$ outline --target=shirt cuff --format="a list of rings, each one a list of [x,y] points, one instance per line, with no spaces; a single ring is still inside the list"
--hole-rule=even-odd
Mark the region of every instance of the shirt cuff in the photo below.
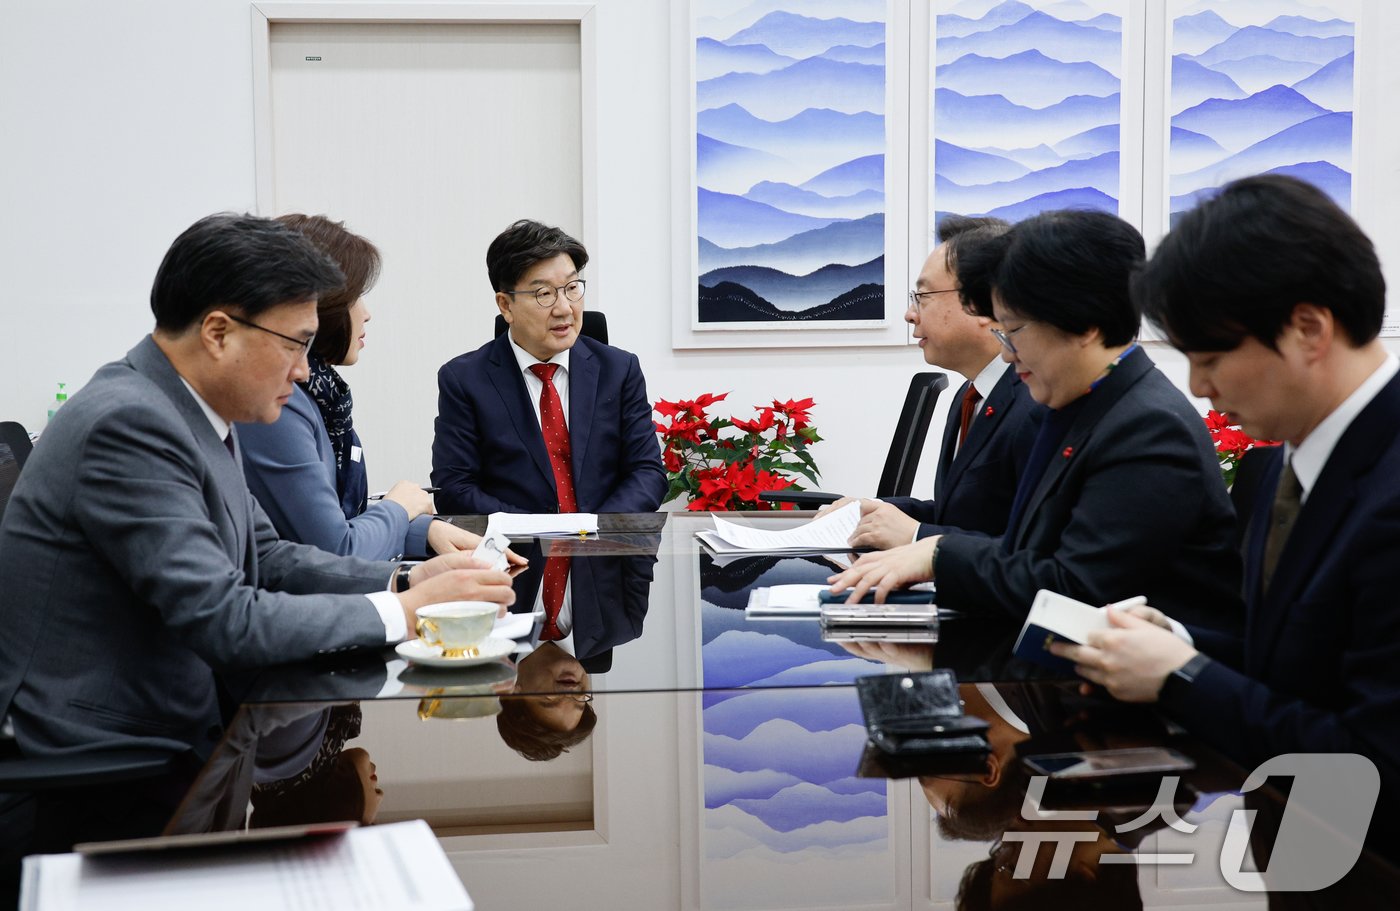
[[[404,640],[407,635],[407,627],[402,605],[395,593],[384,591],[365,594],[378,613],[385,628],[386,644],[393,644]]]
[[[1183,624],[1168,616],[1167,620],[1171,627],[1171,631],[1178,637],[1194,647],[1194,640],[1191,634]]]

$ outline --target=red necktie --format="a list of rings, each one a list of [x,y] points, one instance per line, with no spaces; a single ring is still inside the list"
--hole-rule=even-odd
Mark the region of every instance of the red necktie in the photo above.
[[[559,365],[550,363],[533,365],[528,368],[543,384],[540,400],[540,420],[545,445],[556,484],[558,512],[572,513],[577,511],[571,472],[571,448],[568,428],[565,424],[561,401],[552,379]]]
[[[558,511],[562,513],[577,512],[571,472],[571,449],[569,432],[564,420],[561,401],[552,380],[558,368],[558,364],[536,364],[528,368],[543,384],[540,400],[540,421],[545,444],[556,485]],[[547,557],[542,580],[542,591],[546,616],[540,639],[553,641],[564,638],[557,625],[567,584],[570,565],[570,557]]]
[[[961,405],[960,426],[958,440],[958,447],[962,446],[981,397],[974,385],[970,384],[964,394]]]

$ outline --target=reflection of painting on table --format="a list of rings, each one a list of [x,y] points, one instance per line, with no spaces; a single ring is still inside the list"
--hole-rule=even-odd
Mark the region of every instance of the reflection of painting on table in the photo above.
[[[728,585],[725,580],[742,574],[742,567],[720,567],[701,557],[701,663],[705,688],[847,685],[807,691],[800,700],[766,689],[705,693],[702,704],[703,808],[700,871],[705,908],[738,908],[879,905],[892,901],[893,872],[885,780],[854,777],[866,735],[855,690],[848,685],[858,676],[881,672],[879,666],[852,656],[835,644],[821,642],[816,620],[748,624],[743,617],[749,585],[820,581],[831,569],[807,559],[757,558],[774,563],[757,583]],[[771,876],[774,863],[804,872],[775,882]]]
[[[1027,3],[1016,0],[962,0],[942,5],[934,23],[933,183],[932,198],[935,220],[947,213],[997,216],[1013,221],[1053,208],[1090,208],[1117,214],[1120,189],[1121,76],[1123,68],[1122,18],[1125,0],[1061,0]]]
[[[1285,0],[1175,0],[1172,22],[1169,155],[1170,211],[1173,221],[1210,190],[1236,178],[1259,173],[1286,173],[1315,184],[1347,210],[1351,201],[1354,18],[1349,0],[1336,0],[1325,5]]]
[[[696,173],[699,289],[696,328],[829,327],[835,322],[878,324],[884,321],[885,69],[886,0],[695,0]]]

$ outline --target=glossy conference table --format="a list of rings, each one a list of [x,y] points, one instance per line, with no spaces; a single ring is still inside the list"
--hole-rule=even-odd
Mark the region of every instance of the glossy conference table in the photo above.
[[[821,556],[714,559],[693,538],[709,517],[681,514],[603,517],[598,540],[516,541],[532,566],[517,578],[518,611],[533,606],[545,556],[570,555],[574,661],[550,644],[531,651],[539,622],[511,658],[475,668],[446,670],[410,666],[389,649],[373,658],[270,669],[253,682],[225,737],[168,828],[169,833],[243,828],[249,814],[257,825],[322,819],[428,820],[480,909],[871,908],[1033,907],[1265,907],[1265,897],[1231,887],[1220,870],[1247,853],[1246,799],[1262,820],[1279,817],[1282,798],[1267,787],[1239,794],[1246,772],[1165,725],[1151,710],[1114,704],[1009,656],[1015,624],[963,618],[943,620],[936,644],[848,645],[824,640],[816,620],[745,621],[744,607],[754,586],[824,581],[833,565]],[[967,712],[988,720],[992,756],[891,766],[868,746],[853,681],[860,676],[934,667],[955,670]],[[1077,749],[1168,744],[1198,764],[1159,799],[1157,780],[1128,790],[1046,793],[1027,819],[1022,804],[1029,780],[1017,756]],[[1348,883],[1366,875],[1366,895],[1395,895],[1393,870],[1366,854]],[[804,514],[748,518],[774,529]],[[571,731],[560,744],[539,717]],[[480,531],[484,521],[466,517],[457,523]]]

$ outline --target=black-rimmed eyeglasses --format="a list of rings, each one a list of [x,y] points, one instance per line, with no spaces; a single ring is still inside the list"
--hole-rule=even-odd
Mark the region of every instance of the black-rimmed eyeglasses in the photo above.
[[[991,333],[1012,356],[1017,355],[1017,350],[1011,337],[1024,330],[1024,329],[1035,321],[1031,320],[1014,329],[1007,331],[997,327],[989,327]]]
[[[959,290],[955,288],[941,289],[927,291],[908,291],[908,306],[907,308],[909,312],[917,312],[922,306],[922,298],[938,294],[947,293],[954,293]]]
[[[239,324],[259,330],[277,337],[295,345],[299,356],[304,356],[308,354],[315,340],[316,334],[304,339],[295,338],[265,327],[253,322],[228,314],[224,314],[231,320]]]
[[[549,308],[554,306],[560,293],[570,302],[577,302],[583,299],[585,292],[586,281],[582,279],[576,279],[560,287],[546,286],[530,291],[526,290],[501,292],[510,295],[529,294],[533,295],[538,305],[543,308]]]

